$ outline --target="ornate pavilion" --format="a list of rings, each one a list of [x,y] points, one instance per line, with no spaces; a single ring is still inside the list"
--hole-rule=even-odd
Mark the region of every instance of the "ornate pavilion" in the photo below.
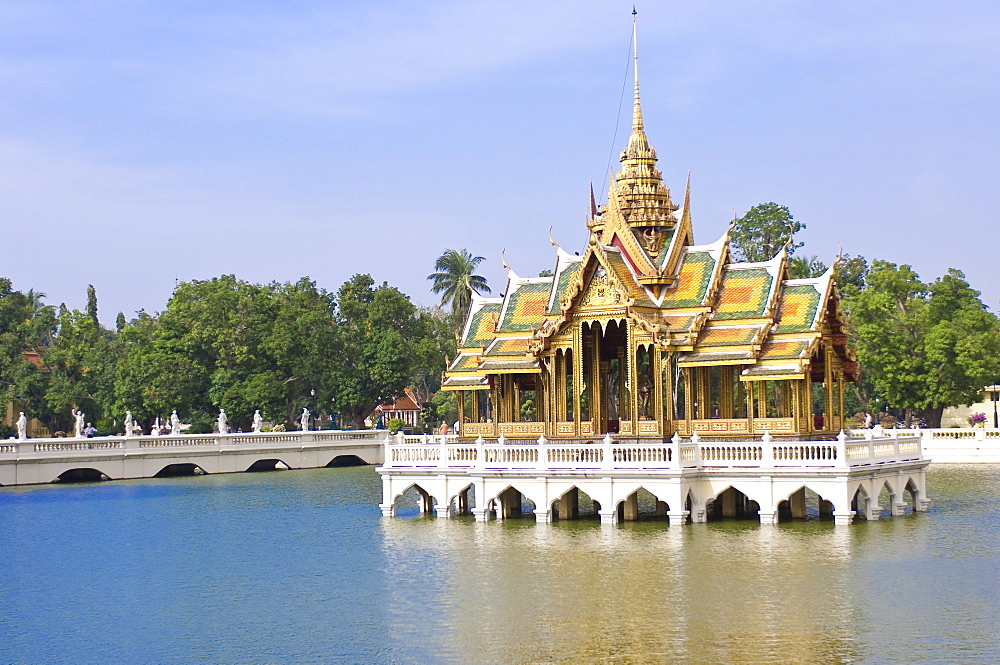
[[[788,279],[787,250],[762,263],[734,263],[727,233],[711,244],[693,244],[689,176],[682,206],[675,204],[656,167],[657,157],[645,134],[636,72],[632,132],[609,189],[607,204],[598,207],[591,192],[588,244],[581,256],[557,248],[552,277],[522,278],[510,270],[503,298],[475,298],[461,337],[457,356],[444,373],[443,389],[456,392],[463,438],[591,438],[609,433],[622,438],[664,440],[675,434],[729,439],[790,436],[833,437],[843,426],[844,383],[857,380],[858,366],[848,344],[832,270],[814,279]]]

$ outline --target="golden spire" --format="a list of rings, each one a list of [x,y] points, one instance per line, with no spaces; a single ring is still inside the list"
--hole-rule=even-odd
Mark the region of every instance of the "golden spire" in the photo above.
[[[643,123],[640,102],[638,70],[637,37],[637,24],[636,20],[637,12],[633,5],[633,39],[633,60],[634,82],[634,97],[633,120],[633,132],[643,132]]]
[[[621,211],[627,224],[634,228],[656,226],[673,226],[677,221],[673,213],[679,208],[671,202],[669,190],[663,185],[661,173],[656,169],[657,155],[646,137],[640,103],[637,38],[637,13],[633,7],[633,52],[634,100],[632,132],[627,145],[620,158],[622,168],[615,176],[615,182],[609,196],[609,210],[615,202],[610,200],[617,197],[617,206]]]

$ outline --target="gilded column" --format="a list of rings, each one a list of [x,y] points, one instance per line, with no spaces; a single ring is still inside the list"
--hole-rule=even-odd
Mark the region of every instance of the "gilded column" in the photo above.
[[[632,323],[626,319],[624,323],[626,327],[626,340],[627,384],[627,394],[629,403],[628,416],[631,421],[631,430],[634,437],[638,434],[638,369],[637,356],[638,352]]]
[[[573,330],[573,355],[574,371],[573,392],[572,396],[574,404],[573,412],[574,418],[574,432],[576,436],[581,436],[581,392],[584,374],[583,365],[584,353],[583,348],[582,323],[575,323]]]
[[[600,349],[601,329],[599,325],[592,327],[592,361],[589,402],[590,406],[590,416],[593,423],[595,435],[604,433],[606,426],[602,401],[602,391],[601,380],[602,376],[601,367],[601,356]]]

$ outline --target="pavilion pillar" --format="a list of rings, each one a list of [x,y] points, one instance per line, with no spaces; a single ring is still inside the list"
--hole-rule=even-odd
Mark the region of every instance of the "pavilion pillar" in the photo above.
[[[639,515],[637,497],[637,492],[633,492],[623,501],[623,521],[637,521]]]
[[[558,516],[560,520],[569,520],[578,518],[579,514],[579,489],[574,487],[569,490],[559,499]]]
[[[479,423],[482,416],[480,406],[480,397],[481,391],[477,390],[475,391],[471,391],[472,397],[471,422]]]
[[[583,324],[581,323],[574,326],[573,331],[573,383],[572,390],[574,425],[574,432],[576,436],[581,436],[581,392],[583,384],[584,370],[584,345],[582,331]]]
[[[622,394],[628,397],[628,412],[620,415],[631,420],[631,430],[634,436],[638,436],[639,404],[638,358],[639,348],[635,340],[634,327],[626,318],[623,322],[626,328],[626,337],[625,358],[627,370],[626,389]]]
[[[733,366],[719,366],[720,380],[720,417],[726,419],[732,419],[734,416],[735,406],[734,401],[735,395],[734,395]]]
[[[500,512],[502,519],[517,517],[521,516],[521,506],[522,496],[520,492],[511,486],[499,495],[500,505]]]
[[[591,420],[593,421],[595,434],[603,434],[606,429],[605,417],[602,400],[601,343],[602,330],[599,324],[592,327],[592,341],[590,394],[589,403]]]
[[[832,347],[828,344],[824,344],[825,359],[824,374],[824,423],[823,430],[830,430],[832,427],[833,405],[833,393],[832,386],[833,382],[832,359],[833,354]]]
[[[806,516],[806,501],[805,488],[803,487],[792,494],[789,499],[791,514],[792,519],[804,519]]]
[[[733,518],[737,516],[736,507],[736,490],[730,487],[725,490],[720,496],[718,500],[722,502],[722,517]]]
[[[458,421],[460,424],[466,422],[465,415],[466,410],[465,407],[466,398],[472,391],[456,391],[458,414]]]
[[[685,382],[685,404],[684,404],[685,418],[690,432],[692,428],[692,421],[695,419],[694,406],[696,399],[696,389],[693,383],[693,372],[692,368],[685,368],[682,370]]]

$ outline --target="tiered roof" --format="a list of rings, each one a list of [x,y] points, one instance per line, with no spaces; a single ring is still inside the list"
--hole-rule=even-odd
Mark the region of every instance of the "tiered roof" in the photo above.
[[[475,296],[458,355],[446,373],[444,388],[487,387],[488,374],[540,371],[539,356],[577,318],[619,317],[632,319],[662,347],[678,351],[681,365],[741,365],[743,380],[805,374],[825,327],[846,366],[854,366],[837,308],[832,271],[813,279],[787,280],[787,253],[784,248],[772,260],[758,263],[734,263],[727,233],[710,245],[693,245],[689,175],[683,205],[675,206],[656,166],[657,158],[645,135],[636,73],[632,135],[621,157],[622,168],[612,179],[606,206],[596,207],[591,192],[590,240],[582,256],[571,254],[557,247],[555,268],[551,277],[521,278],[510,270],[505,295],[497,300]]]

